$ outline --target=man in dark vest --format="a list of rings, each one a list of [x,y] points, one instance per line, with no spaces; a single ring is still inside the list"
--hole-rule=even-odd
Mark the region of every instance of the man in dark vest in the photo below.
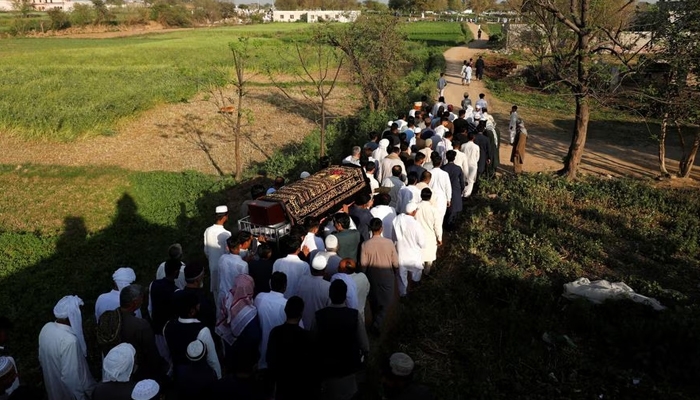
[[[312,330],[316,332],[319,352],[321,358],[320,362],[325,379],[323,387],[329,398],[351,398],[357,393],[357,385],[355,374],[361,367],[364,355],[369,352],[369,343],[366,332],[358,311],[350,308],[346,304],[347,286],[343,280],[336,280],[331,283],[329,294],[331,305],[316,312],[316,320]]]
[[[211,332],[205,325],[196,318],[199,306],[199,299],[195,292],[182,290],[175,293],[174,298],[174,302],[177,318],[170,320],[165,326],[163,330],[164,336],[169,348],[174,370],[174,376],[176,380],[180,370],[189,363],[187,356],[187,348],[190,343],[196,340],[200,340],[206,346],[206,355],[207,363],[215,373],[219,380],[221,377],[221,369],[213,339]]]
[[[179,272],[182,265],[181,261],[174,259],[169,259],[164,263],[165,277],[152,282],[149,288],[150,297],[149,302],[149,308],[153,330],[157,347],[160,354],[165,360],[170,361],[169,353],[162,333],[164,327],[167,322],[175,317],[173,302],[173,295],[177,288],[175,281],[179,275]]]
[[[120,337],[122,342],[131,344],[136,349],[136,362],[139,367],[133,376],[135,380],[152,379],[159,381],[163,380],[167,371],[167,365],[160,355],[157,348],[154,333],[150,325],[145,319],[139,318],[134,315],[136,310],[140,309],[143,302],[145,289],[140,285],[132,284],[122,289],[120,293],[120,306],[119,310],[121,315]]]

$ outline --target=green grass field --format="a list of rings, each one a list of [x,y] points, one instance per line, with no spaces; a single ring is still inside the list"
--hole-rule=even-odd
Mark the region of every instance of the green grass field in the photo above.
[[[112,39],[31,39],[23,38],[3,40],[0,49],[0,129],[30,138],[58,140],[71,140],[82,135],[100,134],[112,128],[120,120],[134,116],[158,104],[171,102],[186,101],[200,90],[217,81],[217,68],[231,64],[228,43],[240,36],[253,36],[254,66],[262,68],[265,64],[282,71],[295,68],[274,55],[290,51],[293,39],[304,40],[303,30],[309,26],[301,24],[270,24],[230,28],[204,29]]]
[[[696,399],[700,390],[695,373],[700,367],[700,344],[696,338],[700,323],[700,308],[697,303],[700,290],[700,192],[696,189],[657,189],[642,181],[590,178],[571,183],[550,175],[526,175],[515,177],[506,176],[483,184],[482,195],[495,194],[470,200],[459,221],[459,230],[447,236],[433,273],[403,304],[403,314],[385,354],[400,350],[410,353],[420,367],[417,377],[436,390],[436,399],[461,399]],[[581,277],[625,282],[637,292],[656,298],[669,309],[659,312],[645,305],[624,301],[614,301],[595,306],[585,300],[570,301],[562,298],[563,284]]]

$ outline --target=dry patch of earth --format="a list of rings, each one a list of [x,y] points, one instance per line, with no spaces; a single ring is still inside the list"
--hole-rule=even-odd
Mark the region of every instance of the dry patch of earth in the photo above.
[[[215,105],[200,94],[187,103],[170,104],[159,106],[142,114],[133,120],[122,123],[112,136],[91,137],[68,143],[28,141],[6,135],[0,135],[0,164],[22,164],[26,163],[50,165],[81,166],[116,166],[132,170],[149,171],[155,170],[174,171],[193,170],[209,174],[230,174],[234,168],[234,145],[233,134]],[[290,100],[275,88],[267,87],[253,87],[246,98],[246,108],[251,110],[252,121],[245,129],[246,134],[240,144],[244,165],[265,160],[278,148],[290,143],[299,142],[317,126],[313,105],[301,96]],[[352,86],[336,88],[327,106],[332,116],[343,116],[353,114],[360,105],[358,91]]]

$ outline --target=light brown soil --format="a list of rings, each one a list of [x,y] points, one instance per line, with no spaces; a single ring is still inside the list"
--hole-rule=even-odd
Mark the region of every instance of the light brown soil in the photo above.
[[[649,135],[639,123],[628,126],[622,123],[609,124],[603,121],[596,121],[592,119],[581,167],[581,173],[608,176],[630,176],[640,178],[653,178],[658,176],[658,148],[652,141],[645,139]],[[524,169],[529,172],[554,172],[562,168],[562,158],[567,154],[573,127],[573,116],[562,116],[548,113],[543,115],[543,110],[532,110],[520,107],[518,111],[520,116],[526,123],[529,132]],[[477,59],[479,54],[487,54],[488,35],[482,34],[482,40],[475,40],[467,46],[454,47],[444,53],[447,63],[448,86],[445,93],[446,101],[458,107],[465,91],[469,93],[473,103],[478,97],[479,93],[484,93],[489,105],[489,112],[494,116],[502,141],[500,148],[501,170],[505,173],[512,173],[512,165],[509,161],[512,148],[507,142],[510,105],[494,97],[481,81],[473,79],[470,86],[462,86],[460,74],[462,62],[470,58]],[[681,149],[672,138],[667,145],[667,165],[670,171],[677,167],[678,160],[681,155]],[[682,186],[687,185],[700,186],[700,158],[696,163],[691,179],[675,179],[664,184],[674,186]],[[469,24],[475,38],[477,25]]]
[[[27,141],[0,134],[0,164],[22,164],[27,163],[74,166],[115,166],[142,171],[159,170],[174,171],[193,170],[213,174],[230,174],[234,168],[234,144],[231,129],[225,125],[217,107],[201,95],[187,103],[163,105],[148,111],[133,120],[123,123],[114,136],[103,136],[84,139],[69,143],[48,143]],[[276,88],[252,88],[246,99],[246,108],[251,110],[253,118],[251,125],[245,128],[247,136],[242,142],[241,154],[245,165],[266,159],[278,148],[291,143],[299,142],[316,127],[316,115],[311,105],[301,97],[293,100],[286,98]],[[355,111],[359,103],[355,88],[337,87],[333,93],[329,108],[332,115],[348,115]]]
[[[195,28],[167,28],[158,23],[150,20],[148,24],[131,26],[127,25],[111,26],[104,26],[100,25],[96,26],[76,27],[69,28],[65,30],[55,31],[51,30],[46,32],[35,32],[29,35],[32,37],[47,37],[68,38],[91,39],[103,39],[124,37],[155,33],[164,33],[188,30]]]

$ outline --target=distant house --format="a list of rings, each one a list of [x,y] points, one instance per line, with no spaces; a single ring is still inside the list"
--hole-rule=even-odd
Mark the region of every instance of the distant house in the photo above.
[[[272,20],[275,22],[297,22],[301,21],[311,23],[322,21],[329,21],[346,23],[355,21],[360,14],[360,11],[321,10],[300,10],[296,11],[273,11]]]
[[[71,11],[75,4],[85,3],[86,4],[90,4],[89,2],[77,0],[32,0],[32,5],[35,10],[40,11],[47,11],[53,9],[60,9],[66,11]]]

